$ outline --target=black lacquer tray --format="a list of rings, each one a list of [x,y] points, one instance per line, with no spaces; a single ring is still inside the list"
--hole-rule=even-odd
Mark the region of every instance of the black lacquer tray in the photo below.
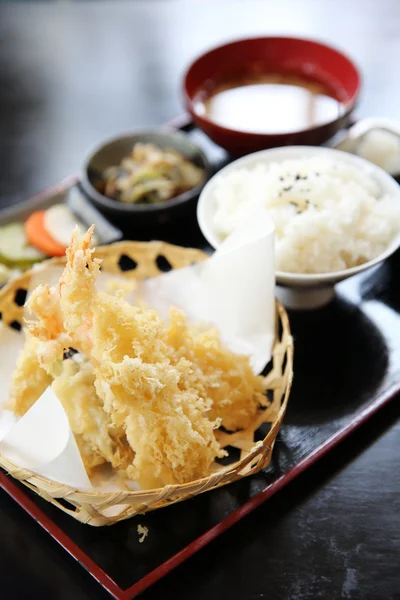
[[[289,313],[295,344],[294,384],[286,417],[275,447],[271,465],[259,474],[179,504],[105,528],[94,528],[80,524],[38,497],[0,471],[0,485],[11,496],[106,588],[114,598],[126,600],[135,596],[182,562],[274,494],[321,457],[396,396],[400,389],[400,250],[379,267],[343,282],[337,288],[337,297],[330,305],[314,311]],[[194,218],[186,216],[184,221],[165,229],[162,240],[208,249]],[[181,120],[173,124],[187,131],[207,152],[217,171],[230,159],[209,141],[187,121]],[[48,202],[55,194],[59,200],[76,181],[72,178],[60,189],[59,185],[36,197],[35,202]],[[150,530],[145,542],[139,543],[137,524],[145,525]]]

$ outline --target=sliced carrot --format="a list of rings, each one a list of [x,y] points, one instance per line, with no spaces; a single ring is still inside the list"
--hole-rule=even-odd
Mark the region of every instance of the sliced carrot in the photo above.
[[[25,234],[30,244],[50,256],[64,256],[66,248],[61,245],[51,237],[45,228],[44,221],[45,211],[36,211],[30,215],[25,224]]]

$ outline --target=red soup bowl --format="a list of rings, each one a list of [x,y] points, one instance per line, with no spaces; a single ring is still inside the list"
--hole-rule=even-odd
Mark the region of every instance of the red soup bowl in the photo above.
[[[277,146],[294,145],[321,145],[347,125],[359,94],[361,82],[361,76],[355,64],[341,52],[324,44],[310,40],[284,37],[261,37],[240,40],[212,49],[195,60],[188,69],[184,78],[184,93],[186,107],[198,127],[202,130],[216,143],[227,150],[230,154],[238,156]],[[306,84],[317,85],[328,96],[338,102],[339,110],[327,120],[297,130],[292,127],[286,131],[248,131],[231,122],[229,126],[222,124],[199,108],[221,86],[229,87],[228,82],[254,77],[255,74],[268,76],[272,74],[287,78],[297,78]],[[275,114],[280,121],[284,121],[286,107],[275,104],[271,117]],[[265,110],[272,109],[266,105]],[[288,113],[288,121],[292,117]]]

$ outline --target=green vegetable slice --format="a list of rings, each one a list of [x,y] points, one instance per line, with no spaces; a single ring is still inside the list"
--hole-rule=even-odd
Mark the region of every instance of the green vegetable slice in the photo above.
[[[27,268],[47,257],[35,248],[29,245],[24,230],[24,225],[21,223],[11,223],[0,228],[0,262],[12,268]]]

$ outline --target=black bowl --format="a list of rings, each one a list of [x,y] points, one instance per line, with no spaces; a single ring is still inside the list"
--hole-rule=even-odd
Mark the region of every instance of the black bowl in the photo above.
[[[178,131],[165,129],[159,130],[138,132],[126,134],[110,139],[98,146],[90,155],[85,163],[82,175],[81,184],[84,191],[90,199],[109,219],[123,227],[124,231],[137,234],[141,232],[137,237],[145,239],[153,237],[160,228],[170,224],[175,225],[188,215],[195,220],[195,209],[198,197],[203,186],[212,174],[211,167],[205,154],[187,135]],[[152,143],[162,148],[174,148],[197,166],[204,170],[205,178],[203,183],[167,201],[151,204],[128,204],[109,198],[97,190],[95,186],[102,177],[102,173],[110,166],[120,164],[121,160],[131,152],[136,142]]]

